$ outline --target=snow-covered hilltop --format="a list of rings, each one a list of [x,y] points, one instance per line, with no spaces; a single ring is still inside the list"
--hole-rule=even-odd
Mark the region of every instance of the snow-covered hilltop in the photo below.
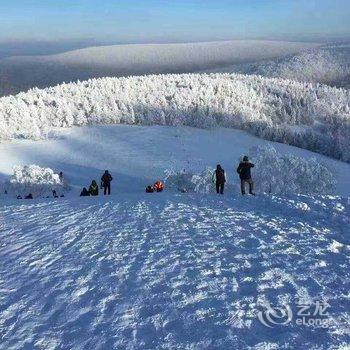
[[[4,139],[25,138],[39,139],[45,137],[53,128],[100,124],[135,124],[184,125],[200,127],[220,126],[241,129],[263,138],[298,146],[346,161],[350,161],[350,91],[317,84],[302,83],[289,80],[273,79],[235,74],[182,74],[180,75],[155,75],[138,77],[93,79],[88,81],[66,84],[41,90],[37,89],[0,99],[0,137]]]
[[[273,77],[308,82],[319,83],[323,83],[340,87],[350,87],[350,45],[342,45],[328,46],[305,51],[292,56],[274,59],[263,62],[245,63],[236,65],[229,67],[219,68],[214,71],[218,72],[231,72],[261,75],[267,77]]]
[[[236,40],[232,41],[164,44],[149,44],[117,45],[98,47],[92,47],[49,56],[32,56],[12,57],[0,60],[0,96],[17,93],[33,87],[47,87],[61,83],[98,77],[113,76],[122,76],[165,73],[187,73],[212,68],[247,62],[253,62],[292,55],[296,54],[303,50],[318,47],[318,44],[310,43],[252,40]]]

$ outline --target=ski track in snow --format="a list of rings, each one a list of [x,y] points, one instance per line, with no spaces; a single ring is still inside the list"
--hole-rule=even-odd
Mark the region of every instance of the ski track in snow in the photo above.
[[[349,341],[349,249],[350,207],[348,199],[340,197],[274,196],[241,197],[237,196],[181,195],[163,193],[139,196],[53,200],[35,200],[29,204],[8,203],[0,208],[2,232],[0,236],[0,349],[235,349],[317,349],[337,348]],[[325,299],[330,305],[331,326],[327,330],[290,324],[269,329],[258,321],[257,314],[266,302],[276,305],[286,300],[293,308],[297,300],[306,302]]]

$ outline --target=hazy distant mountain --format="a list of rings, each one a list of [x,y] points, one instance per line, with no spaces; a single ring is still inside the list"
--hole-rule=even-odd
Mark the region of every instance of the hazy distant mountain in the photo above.
[[[67,52],[59,54],[42,56],[21,56],[5,58],[0,61],[0,96],[17,93],[33,87],[45,87],[64,82],[89,79],[93,77],[138,75],[154,73],[179,73],[190,72],[241,63],[254,62],[291,55],[307,49],[316,47],[320,44],[292,42],[245,40],[175,44],[141,44],[92,47]]]
[[[233,72],[247,74],[261,75],[267,77],[272,77],[295,80],[305,82],[320,83],[327,84],[332,86],[350,88],[350,44],[342,44],[340,45],[329,45],[310,50],[304,51],[292,56],[277,58],[270,60],[249,63],[235,64],[227,67],[223,67],[207,70],[210,72]]]

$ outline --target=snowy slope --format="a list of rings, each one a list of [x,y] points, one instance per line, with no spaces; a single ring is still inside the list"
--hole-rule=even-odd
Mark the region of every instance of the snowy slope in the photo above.
[[[350,208],[347,200],[340,197],[312,197],[294,196],[286,198],[260,196],[256,198],[224,197],[161,194],[150,195],[142,194],[115,196],[110,199],[94,198],[49,200],[7,204],[0,207],[2,229],[0,235],[0,319],[1,349],[261,349],[346,349],[349,344],[349,258],[350,254],[349,223]],[[296,324],[294,319],[286,325],[273,325],[271,329],[259,322],[258,313],[265,310],[268,304],[274,307],[287,303],[296,316],[298,303],[313,305],[317,302],[329,304],[326,329]]]
[[[64,198],[52,199],[17,200],[0,195],[0,349],[261,349],[345,349],[349,341],[349,286],[350,226],[349,183],[350,165],[287,145],[275,144],[277,150],[308,158],[313,156],[333,169],[337,175],[340,196],[262,195],[242,198],[235,189],[223,196],[182,193],[169,189],[159,194],[144,194],[144,186],[163,176],[165,169],[202,169],[220,162],[228,172],[228,184],[238,183],[235,169],[239,157],[254,145],[262,145],[268,142],[230,128],[205,130],[185,127],[96,126],[69,129],[57,132],[55,139],[37,141],[19,140],[0,143],[0,180],[5,180],[11,172],[11,165],[33,163],[63,171],[73,190]],[[299,303],[314,305],[319,302],[328,303],[327,328],[298,325],[295,319]],[[104,168],[109,168],[114,177],[111,197],[79,198],[77,192],[94,178],[98,180]],[[264,312],[269,305],[274,308],[288,303],[295,317],[285,325],[273,324],[270,329],[259,321],[259,312]]]
[[[214,42],[175,44],[153,44],[119,45],[87,48],[49,56],[33,56],[13,57],[0,60],[0,96],[16,93],[35,87],[46,87],[60,83],[106,76],[124,76],[157,73],[176,73],[193,72],[203,69],[238,63],[256,61],[294,54],[303,50],[319,46],[318,44],[308,43],[269,41],[237,40],[236,41]]]
[[[334,173],[338,183],[337,193],[344,196],[350,196],[350,165],[312,152],[282,144],[269,142],[255,137],[241,131],[230,129],[204,129],[181,127],[149,126],[148,127],[119,125],[117,126],[102,126],[74,128],[58,131],[53,139],[40,141],[24,140],[18,140],[0,144],[0,181],[6,180],[12,172],[12,166],[33,164],[54,169],[56,173],[63,171],[73,188],[73,196],[77,195],[83,186],[89,185],[92,179],[99,179],[104,169],[109,169],[115,177],[114,192],[118,194],[135,193],[142,193],[147,184],[151,184],[158,178],[164,178],[166,170],[184,170],[199,173],[207,167],[215,167],[218,162],[226,169],[229,178],[228,183],[238,185],[237,179],[236,168],[240,158],[254,146],[264,146],[271,143],[282,154],[292,154],[307,159],[315,157],[319,162],[324,164]]]

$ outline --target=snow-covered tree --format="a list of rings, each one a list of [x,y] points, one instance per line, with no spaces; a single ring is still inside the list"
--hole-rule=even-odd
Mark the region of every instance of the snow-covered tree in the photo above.
[[[68,185],[61,180],[58,173],[57,175],[51,168],[43,168],[36,165],[27,165],[23,166],[13,166],[13,174],[8,182],[1,184],[2,192],[7,191],[11,195],[19,195],[24,196],[30,193],[35,197],[47,195],[51,195],[53,190],[56,190],[58,194],[62,194],[68,189]]]
[[[291,193],[314,194],[328,194],[333,192],[336,184],[334,175],[331,170],[314,158],[306,159],[290,154],[281,154],[273,146],[257,147],[250,149],[251,158],[255,165],[254,172],[254,178],[258,192],[277,193]]]

